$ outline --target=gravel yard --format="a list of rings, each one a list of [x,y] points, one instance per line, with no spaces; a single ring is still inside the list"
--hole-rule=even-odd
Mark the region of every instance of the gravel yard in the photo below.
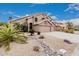
[[[30,37],[30,35],[27,41],[28,43],[27,44],[23,44],[11,43],[11,50],[7,52],[4,51],[6,50],[2,47],[1,49],[0,47],[0,55],[3,56],[8,56],[6,55],[11,56],[53,56],[54,54],[54,52],[59,52],[60,49],[65,49],[66,51],[67,52],[63,55],[68,56],[70,56],[76,54],[74,55],[78,55],[79,53],[77,52],[78,48],[77,50],[76,47],[79,48],[77,47],[79,40],[78,41],[79,35],[71,34],[60,32],[50,32],[46,33],[42,33],[40,34],[44,36],[44,38],[43,39],[39,39],[37,35],[36,35],[33,37],[34,36]],[[40,51],[38,52],[33,51],[33,47],[36,46],[40,47]],[[64,42],[64,39],[66,39],[72,42],[72,44],[67,44],[69,43]],[[37,37],[37,39],[34,38]],[[26,33],[25,35],[27,35]]]

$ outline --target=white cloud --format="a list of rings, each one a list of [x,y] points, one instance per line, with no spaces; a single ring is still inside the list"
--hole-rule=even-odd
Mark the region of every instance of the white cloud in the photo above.
[[[74,10],[79,11],[79,3],[71,3],[73,4],[69,4],[67,9],[66,9],[63,11],[67,11]]]
[[[29,16],[29,14],[24,15],[27,16]]]
[[[62,23],[71,22],[75,25],[79,25],[79,18],[76,18],[74,19],[63,20],[56,20],[56,22]]]
[[[75,25],[79,25],[79,18],[77,18],[73,19],[63,20],[62,21],[58,20],[57,22],[66,23],[67,22],[71,22]]]
[[[71,22],[75,25],[79,25],[79,18],[75,18],[77,19],[71,19],[70,22]]]
[[[5,11],[1,12],[1,14],[6,15],[8,14],[9,15],[16,17],[21,17],[18,15],[14,13],[16,12],[10,11]]]
[[[14,12],[10,11],[5,12],[9,14],[14,14]]]
[[[52,16],[50,17],[55,20],[58,19],[54,14],[53,16],[51,12],[46,12],[48,16]]]
[[[51,16],[51,18],[57,20],[55,19],[59,19],[55,16]]]
[[[20,17],[20,16],[15,14],[14,12],[10,11],[7,12],[7,13],[15,17]]]
[[[53,15],[49,12],[46,12],[48,16]]]
[[[33,3],[28,7],[35,7],[37,5],[44,5],[49,3]]]
[[[33,4],[28,7],[33,7],[37,5],[35,4]]]
[[[13,16],[18,17],[18,18],[22,16],[20,16],[15,14],[13,14]]]
[[[70,21],[68,20],[56,20],[56,22],[60,23],[64,23]]]
[[[49,4],[47,3],[31,3],[34,4]]]
[[[4,15],[9,14],[13,14],[15,12],[9,11],[3,11],[0,13]]]

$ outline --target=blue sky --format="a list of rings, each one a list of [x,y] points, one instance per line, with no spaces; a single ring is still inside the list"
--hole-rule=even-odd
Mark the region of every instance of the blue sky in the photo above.
[[[65,20],[69,20],[79,18],[79,5],[77,2],[76,4],[72,3],[71,4],[69,3],[50,3],[52,4],[48,3],[37,3],[39,4],[35,3],[28,3],[30,4],[26,3],[3,3],[1,4],[0,2],[0,21],[5,22],[6,22],[8,21],[8,17],[11,16],[14,18],[17,18],[21,16],[30,15],[36,13],[41,13],[39,12],[43,13],[47,13],[47,15],[49,15],[53,18],[59,21]]]

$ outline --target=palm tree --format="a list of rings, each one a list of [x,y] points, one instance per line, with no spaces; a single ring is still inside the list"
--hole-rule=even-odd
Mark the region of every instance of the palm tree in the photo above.
[[[13,19],[12,16],[9,16],[8,20],[12,20]]]
[[[6,48],[6,51],[10,50],[10,43],[13,42],[24,44],[25,42],[26,44],[26,39],[28,38],[22,35],[18,32],[17,31],[14,27],[11,27],[13,26],[9,24],[8,26],[3,26],[5,27],[1,30],[0,31],[0,47],[2,47],[2,46]]]

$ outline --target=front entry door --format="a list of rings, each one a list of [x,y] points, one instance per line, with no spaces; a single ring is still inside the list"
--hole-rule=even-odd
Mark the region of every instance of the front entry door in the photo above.
[[[31,26],[34,24],[30,23],[29,28],[31,31],[33,27]]]

